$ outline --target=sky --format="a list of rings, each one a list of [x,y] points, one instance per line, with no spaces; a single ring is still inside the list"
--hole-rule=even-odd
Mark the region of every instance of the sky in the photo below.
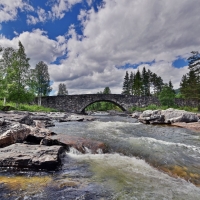
[[[30,59],[30,64],[33,69],[39,61],[44,61],[48,66],[51,81],[53,90],[51,94],[56,96],[59,83],[65,83],[67,87],[69,94],[85,94],[96,93],[108,86],[113,94],[120,94],[122,90],[123,81],[126,71],[131,72],[141,71],[143,67],[150,70],[160,76],[166,84],[171,80],[175,89],[179,87],[182,76],[188,72],[187,59],[190,55],[191,51],[200,51],[200,4],[199,0],[87,0],[0,0],[0,46],[18,48],[18,42],[21,41],[25,48],[25,52]]]

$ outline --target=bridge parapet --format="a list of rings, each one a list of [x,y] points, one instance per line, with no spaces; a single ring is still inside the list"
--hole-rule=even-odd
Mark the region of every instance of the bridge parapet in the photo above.
[[[130,109],[131,107],[136,106],[142,107],[147,106],[151,104],[154,104],[159,105],[159,101],[156,97],[148,96],[135,96],[131,95],[113,94],[84,94],[80,95],[76,95],[56,96],[52,96],[42,97],[41,104],[46,107],[54,108],[60,111],[70,112],[79,113],[83,112],[86,107],[91,104],[96,102],[105,101],[111,102],[118,106],[123,110],[126,111]]]

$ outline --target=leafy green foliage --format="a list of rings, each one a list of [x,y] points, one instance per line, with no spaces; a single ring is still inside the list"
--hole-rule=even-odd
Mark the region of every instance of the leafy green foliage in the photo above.
[[[3,52],[2,57],[0,60],[0,98],[5,100],[4,101],[3,105],[6,106],[6,100],[10,101],[15,102],[17,107],[22,103],[26,103],[31,102],[35,98],[35,94],[48,95],[51,90],[50,85],[50,81],[48,71],[48,67],[43,61],[39,62],[35,69],[30,69],[29,60],[31,59],[26,56],[24,47],[19,40],[19,48],[16,50],[11,47],[1,49]]]
[[[60,83],[58,88],[58,92],[57,96],[64,95],[68,95],[68,93],[67,89],[66,84],[62,83]]]
[[[20,106],[16,108],[15,105],[17,105],[13,102],[8,102],[6,108],[7,106],[9,110],[18,110],[22,111],[37,112],[57,112],[57,110],[55,109],[45,107],[36,105],[23,104],[19,105]],[[6,107],[1,105],[4,103],[1,100],[0,102],[0,110],[2,110]]]
[[[175,92],[173,89],[172,85],[169,86],[168,84],[165,84],[162,89],[159,95],[159,99],[161,103],[161,105],[169,107],[174,106]]]
[[[47,64],[42,61],[41,60],[38,64],[37,63],[34,71],[35,73],[35,80],[36,90],[37,96],[48,96],[49,94],[52,90],[52,88],[50,86],[50,78],[48,70],[48,68]]]
[[[86,111],[103,111],[112,110],[116,110],[121,111],[121,109],[117,106],[114,104],[110,102],[104,101],[100,101],[102,102],[96,102],[88,106],[87,105]],[[111,91],[109,87],[105,87],[102,93],[101,91],[96,94],[111,94]]]

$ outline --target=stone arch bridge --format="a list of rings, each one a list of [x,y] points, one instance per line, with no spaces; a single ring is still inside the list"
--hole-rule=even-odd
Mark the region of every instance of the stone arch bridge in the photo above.
[[[71,112],[78,113],[84,113],[86,107],[96,102],[104,101],[113,103],[114,104],[120,107],[123,111],[127,111],[130,108],[134,106],[138,106],[143,107],[151,104],[155,104],[158,105],[159,103],[158,99],[154,97],[150,96],[142,96],[140,97],[131,95],[111,94],[84,94],[80,95],[76,95],[56,96],[52,96],[42,97],[41,102],[42,106],[53,108],[58,110],[59,111]]]

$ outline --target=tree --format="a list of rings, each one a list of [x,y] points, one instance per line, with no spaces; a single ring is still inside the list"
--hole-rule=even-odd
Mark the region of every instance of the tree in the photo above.
[[[16,107],[20,106],[19,105],[19,103],[23,103],[29,101],[31,96],[31,99],[35,96],[29,92],[28,84],[30,77],[30,67],[29,62],[30,58],[27,58],[24,47],[20,41],[19,42],[19,48],[18,50],[13,52],[8,60],[10,61],[9,65],[7,69],[6,75],[8,82],[9,80],[10,86],[8,87],[9,99],[12,101],[16,103]]]
[[[183,97],[187,99],[193,99],[199,101],[200,99],[200,53],[197,51],[192,51],[192,57],[191,55],[188,59],[189,67],[189,71],[185,76],[184,74],[180,83],[180,90]],[[198,107],[198,110],[200,110],[200,104]]]
[[[168,86],[172,89],[173,93],[174,92],[175,95],[176,93],[174,89],[173,90],[173,85],[170,79]]]
[[[52,89],[50,86],[50,78],[48,70],[48,66],[42,61],[40,61],[36,66],[34,71],[35,77],[35,87],[36,93],[38,97],[38,105],[41,105],[41,97],[44,96],[48,96]]]
[[[129,82],[130,84],[129,79],[129,75],[127,70],[124,78],[123,89],[122,94],[129,95],[130,93],[130,86]]]
[[[103,91],[103,94],[111,94],[111,91],[109,87],[105,87]]]
[[[150,82],[151,74],[152,74],[150,70],[146,71],[145,67],[144,66],[142,72],[142,76],[143,88],[142,86],[143,89],[142,94],[145,96],[150,96]]]
[[[133,95],[134,94],[133,87],[134,80],[135,76],[135,73],[134,75],[132,71],[130,74],[129,82],[130,94]]]
[[[134,95],[141,96],[142,95],[143,87],[142,77],[140,71],[138,70],[135,75],[134,77],[133,84],[133,91]]]
[[[66,84],[62,83],[60,83],[58,89],[58,94],[57,95],[59,96],[64,95],[68,95],[68,93],[67,89]]]
[[[161,92],[159,94],[159,96],[158,96],[161,103],[161,105],[171,107],[169,106],[173,106],[174,104],[175,93],[173,89],[167,84],[165,84],[162,88]]]
[[[186,60],[188,60],[189,68],[189,69],[194,71],[196,75],[197,74],[199,77],[200,69],[200,53],[197,51],[192,51],[191,54],[192,52],[192,56],[191,56]]]
[[[158,96],[162,89],[162,88],[164,85],[162,78],[159,76],[156,75],[158,74],[152,73],[151,76],[151,82],[153,89],[153,94],[156,96]]]
[[[6,103],[6,99],[7,99],[9,95],[8,92],[8,88],[11,82],[11,80],[9,80],[9,76],[11,78],[9,74],[9,72],[12,67],[14,55],[15,52],[16,54],[16,49],[15,51],[12,47],[8,47],[0,50],[3,51],[2,58],[0,61],[0,96],[5,99],[3,104],[5,107]]]

